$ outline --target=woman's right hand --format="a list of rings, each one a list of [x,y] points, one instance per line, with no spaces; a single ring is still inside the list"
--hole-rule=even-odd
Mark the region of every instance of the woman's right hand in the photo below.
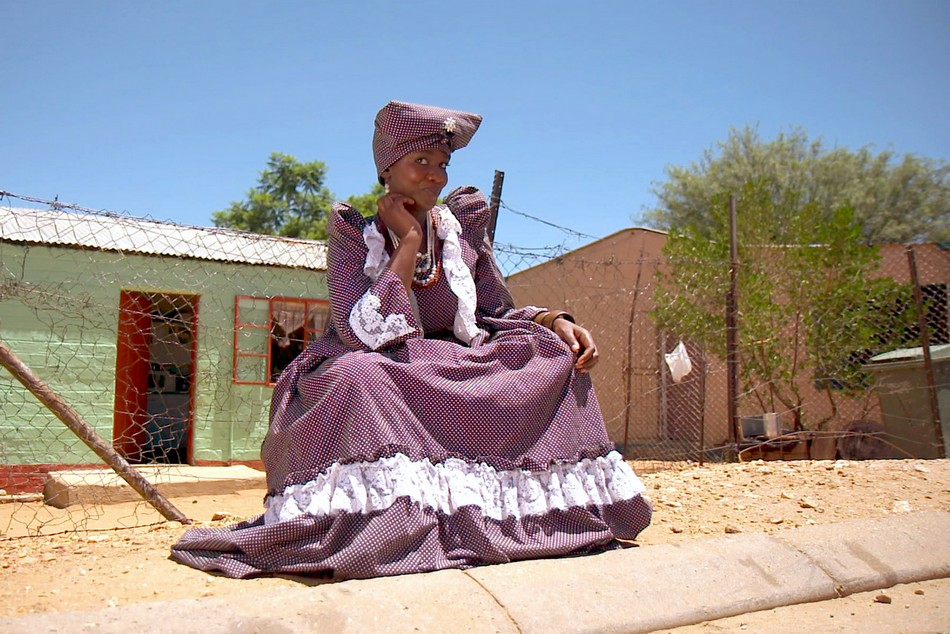
[[[422,244],[423,232],[421,225],[410,211],[416,202],[410,198],[401,194],[389,193],[377,200],[378,216],[384,225],[395,234],[400,242],[390,257],[389,267],[402,281],[407,293],[411,290],[416,260],[416,254]]]
[[[421,239],[422,227],[411,212],[415,206],[415,202],[412,198],[396,193],[389,193],[377,200],[378,215],[387,228],[391,230],[399,240],[403,240],[414,231]]]

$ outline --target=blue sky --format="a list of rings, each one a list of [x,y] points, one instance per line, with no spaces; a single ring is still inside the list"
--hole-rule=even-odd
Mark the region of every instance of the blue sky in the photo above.
[[[489,193],[494,169],[505,171],[503,200],[508,207],[598,238],[636,224],[640,213],[657,203],[650,187],[664,179],[666,166],[690,164],[734,127],[755,124],[766,139],[798,126],[830,146],[873,147],[947,160],[950,156],[950,0],[859,1],[601,1],[359,2],[119,1],[7,0],[2,6],[0,191],[207,227],[212,213],[245,196],[273,150],[328,163],[328,185],[339,198],[368,191],[375,178],[370,143],[375,112],[391,98],[482,113],[486,119],[471,145],[453,156],[449,185],[474,184]],[[496,239],[526,248],[590,242],[503,210]]]

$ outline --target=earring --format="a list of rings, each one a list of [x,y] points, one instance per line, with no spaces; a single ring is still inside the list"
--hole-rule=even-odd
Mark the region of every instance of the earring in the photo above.
[[[384,185],[384,190],[386,194],[389,194],[390,192],[390,187],[388,182],[387,181]]]

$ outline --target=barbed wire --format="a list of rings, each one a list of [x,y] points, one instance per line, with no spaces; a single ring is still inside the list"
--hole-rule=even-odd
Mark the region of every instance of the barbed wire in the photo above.
[[[562,232],[577,237],[587,239],[598,239],[598,237],[582,232],[551,222],[530,214],[515,209],[507,205],[503,200],[499,202],[499,206],[514,214],[551,227],[557,229]]]
[[[57,195],[53,200],[44,199],[25,195],[17,194],[4,190],[0,189],[0,199],[7,198],[11,198],[27,202],[45,205],[51,209],[58,210],[68,209],[85,213],[115,217],[120,216],[128,216],[131,214],[117,212],[101,209],[96,209],[84,207],[74,203],[60,202]],[[144,219],[152,219],[146,216],[140,217]]]
[[[249,233],[241,230],[223,227],[197,225],[168,220],[161,220],[149,215],[134,215],[129,212],[119,212],[107,209],[86,207],[79,204],[59,201],[58,195],[52,200],[14,193],[0,188],[0,199],[9,198],[46,206],[53,210],[68,210],[97,215],[126,218],[131,217],[185,227],[208,230],[236,231],[240,233]],[[496,243],[494,248],[505,253],[551,259],[562,255],[570,251],[566,243],[536,247],[521,247],[508,243]],[[598,237],[561,225],[556,224],[533,215],[514,209],[501,200],[500,207],[514,214],[558,230],[573,237],[594,240]]]
[[[205,226],[157,218],[148,214],[136,215],[128,211],[119,212],[100,208],[90,208],[74,203],[60,202],[57,196],[52,200],[17,194],[4,190],[0,190],[0,200],[6,199],[14,199],[37,204],[45,205],[52,211],[74,212],[124,221],[146,222],[158,225],[166,225],[178,228],[196,230],[211,234],[236,234],[255,237],[255,239],[294,243],[309,243],[314,241],[299,238],[295,238],[277,235],[256,233],[229,227]]]

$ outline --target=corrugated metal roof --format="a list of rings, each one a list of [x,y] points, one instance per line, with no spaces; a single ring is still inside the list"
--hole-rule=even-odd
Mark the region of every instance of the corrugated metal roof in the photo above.
[[[260,264],[319,270],[326,269],[326,246],[324,242],[244,233],[225,229],[192,227],[121,215],[77,213],[63,211],[0,207],[0,240],[19,243],[72,246],[122,252],[190,258],[238,263]]]

